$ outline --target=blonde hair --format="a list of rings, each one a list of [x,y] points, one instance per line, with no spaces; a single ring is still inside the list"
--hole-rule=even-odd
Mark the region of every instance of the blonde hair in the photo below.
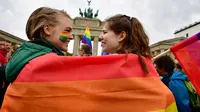
[[[61,14],[69,18],[70,20],[71,18],[64,10],[60,10],[46,7],[42,7],[37,9],[30,15],[30,16],[27,22],[26,27],[26,33],[29,40],[32,40],[37,37],[41,37],[45,35],[45,34],[42,28],[43,28],[43,26],[47,24],[48,25],[52,26],[53,27],[58,23],[57,19],[57,15],[60,15]]]

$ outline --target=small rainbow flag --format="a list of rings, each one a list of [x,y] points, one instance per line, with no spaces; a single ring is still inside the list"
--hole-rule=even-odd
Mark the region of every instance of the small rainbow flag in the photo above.
[[[70,34],[66,32],[62,32],[60,36],[60,40],[63,41],[65,41],[67,38],[71,38]]]
[[[89,26],[87,24],[84,35],[82,39],[82,43],[86,44],[90,46],[92,49],[92,44],[91,39]]]

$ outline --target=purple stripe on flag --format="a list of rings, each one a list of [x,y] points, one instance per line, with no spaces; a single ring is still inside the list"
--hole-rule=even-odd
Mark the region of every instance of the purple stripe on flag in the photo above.
[[[197,41],[191,44],[184,48],[188,51],[188,52],[196,64],[200,67],[200,51],[199,53],[200,45],[200,40]]]

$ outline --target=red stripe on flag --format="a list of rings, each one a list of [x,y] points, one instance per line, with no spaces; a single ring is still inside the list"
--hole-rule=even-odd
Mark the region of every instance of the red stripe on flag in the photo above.
[[[197,41],[199,37],[196,35],[193,36],[179,43],[172,47],[174,48],[171,48],[171,51],[174,52],[189,45],[192,43],[196,42]]]
[[[133,77],[158,77],[157,71],[155,69],[150,59],[145,59],[145,61],[149,71],[149,74],[144,74],[144,73],[139,62],[138,56],[131,54],[133,55],[128,55],[128,59],[125,58],[125,55],[116,55],[100,57],[68,57],[58,56],[53,53],[52,53],[39,57],[32,60],[25,66],[16,80],[18,82],[41,82],[45,81],[46,82],[51,81],[49,82],[55,81],[86,80],[91,80],[112,79],[124,78]]]

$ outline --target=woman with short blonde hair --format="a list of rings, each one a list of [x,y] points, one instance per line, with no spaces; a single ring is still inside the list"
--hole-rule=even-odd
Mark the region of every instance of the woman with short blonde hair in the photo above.
[[[30,41],[26,42],[20,46],[20,47],[13,55],[6,68],[6,77],[9,82],[13,82],[16,79],[20,72],[27,63],[31,60],[40,56],[45,55],[49,53],[54,53],[58,55],[65,55],[61,52],[63,51],[67,51],[68,45],[68,44],[73,37],[72,36],[72,22],[71,18],[68,14],[68,13],[63,10],[60,10],[46,7],[43,7],[36,9],[30,16],[27,22],[26,27],[26,32],[27,36]]]

